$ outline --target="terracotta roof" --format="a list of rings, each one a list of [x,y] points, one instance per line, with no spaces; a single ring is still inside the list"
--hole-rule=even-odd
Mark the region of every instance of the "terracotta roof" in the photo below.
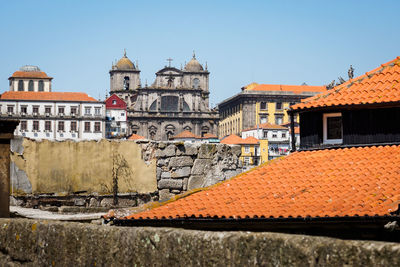
[[[225,144],[229,144],[233,145],[234,144],[241,144],[243,141],[243,139],[235,134],[231,134],[233,135],[230,135],[224,138],[220,141],[220,143]]]
[[[322,150],[295,152],[290,155],[267,163],[257,168],[199,192],[190,194],[177,200],[158,207],[125,217],[120,219],[135,219],[144,218],[155,219],[168,218],[172,219],[189,217],[194,218],[208,217],[219,218],[289,218],[351,216],[384,216],[396,211],[400,202],[399,180],[400,176],[400,145],[395,146],[380,146]]]
[[[135,134],[133,134],[127,139],[130,140],[136,140],[147,139],[145,137]]]
[[[52,79],[51,77],[47,76],[48,75],[44,72],[32,71],[17,71],[13,73],[13,75],[9,78],[39,78],[48,79]]]
[[[246,90],[253,91],[290,91],[298,93],[301,92],[325,92],[327,87],[323,86],[319,86],[299,85],[291,85],[263,84],[259,84],[259,85],[246,88]]]
[[[242,144],[259,144],[259,140],[257,138],[250,136],[246,138],[242,141]]]
[[[218,136],[215,135],[210,133],[207,133],[203,135],[202,139],[218,139]]]
[[[257,128],[257,125],[253,127],[243,130],[243,132],[246,131],[254,130],[258,128],[259,129],[273,129],[286,130],[289,128],[279,125],[267,123],[262,123],[264,124],[259,124]]]
[[[172,137],[171,139],[177,139],[184,138],[182,139],[186,138],[191,139],[193,138],[195,139],[199,139],[202,138],[198,136],[187,130],[184,131]]]
[[[297,110],[320,107],[326,107],[348,105],[356,105],[382,103],[399,102],[400,100],[400,57],[397,58],[384,64],[379,67],[356,78],[350,80],[326,92],[306,99],[301,103],[291,106],[291,110]]]
[[[97,100],[89,96],[85,93],[77,92],[42,92],[20,91],[5,91],[0,97],[1,100],[24,100],[47,101],[67,101],[90,102],[98,102]]]

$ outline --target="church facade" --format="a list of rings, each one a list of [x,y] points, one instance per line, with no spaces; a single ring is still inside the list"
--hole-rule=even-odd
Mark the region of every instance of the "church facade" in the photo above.
[[[205,69],[197,60],[194,54],[192,59],[186,64],[184,68],[178,69],[170,65],[165,67],[157,72],[155,80],[153,84],[149,86],[142,86],[140,79],[140,71],[136,65],[125,54],[117,63],[113,65],[110,71],[110,94],[116,94],[127,103],[128,123],[128,134],[137,134],[153,140],[168,140],[173,136],[185,130],[191,131],[193,133],[200,136],[210,133],[216,135],[218,131],[218,124],[219,116],[217,111],[209,109],[209,73],[206,65]]]

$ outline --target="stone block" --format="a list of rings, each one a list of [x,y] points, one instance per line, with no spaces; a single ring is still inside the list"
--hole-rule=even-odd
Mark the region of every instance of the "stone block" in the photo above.
[[[162,169],[158,167],[156,169],[156,177],[158,181],[161,177]]]
[[[191,167],[181,167],[183,168],[178,168],[174,171],[171,173],[171,177],[174,178],[176,178],[189,177],[189,176],[191,172]]]
[[[179,157],[173,157],[170,159],[169,166],[172,167],[178,167],[193,166],[193,161],[191,157],[189,156],[183,156]]]
[[[188,183],[189,178],[184,178],[183,181],[183,191],[187,191]]]
[[[171,144],[167,146],[162,152],[162,157],[171,157],[176,155],[176,146],[173,144]]]
[[[161,142],[159,144],[158,142],[158,147],[159,149],[163,149],[168,145],[165,143]]]
[[[160,179],[162,180],[158,181],[158,188],[161,189],[182,189],[183,185],[183,181],[179,179]]]
[[[211,170],[210,169],[212,165],[212,160],[210,159],[196,159],[194,162],[193,169],[192,167],[191,174],[199,175],[203,174],[209,170]]]
[[[203,187],[204,180],[204,176],[202,175],[191,175],[188,180],[187,190],[190,190]]]
[[[209,159],[213,158],[214,153],[215,155],[216,149],[216,145],[212,144],[202,144],[199,149],[198,158],[203,159]]]
[[[233,177],[240,173],[241,173],[239,169],[239,171],[237,170],[229,170],[225,172],[225,179],[228,179]]]
[[[159,199],[160,201],[164,201],[168,200],[174,196],[174,194],[170,193],[170,190],[168,189],[161,189],[163,190],[159,190]]]
[[[191,156],[197,155],[198,153],[198,146],[195,144],[186,143],[184,146],[185,147],[185,151],[186,155]]]
[[[77,206],[85,206],[85,203],[86,205],[85,199],[79,198],[74,200],[74,205]]]
[[[98,202],[96,198],[92,197],[90,200],[89,205],[89,207],[97,207],[98,206]]]
[[[231,149],[232,153],[238,157],[240,157],[241,153],[241,146],[239,145],[234,145],[230,147],[232,148]]]
[[[162,172],[161,175],[161,179],[167,179],[171,178],[171,173],[169,172]]]

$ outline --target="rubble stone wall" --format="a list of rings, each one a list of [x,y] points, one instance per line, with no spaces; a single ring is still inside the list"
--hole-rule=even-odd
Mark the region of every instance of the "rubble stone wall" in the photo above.
[[[41,141],[17,138],[11,141],[11,163],[10,167],[11,177],[12,195],[20,197],[18,203],[28,202],[21,198],[25,195],[55,195],[64,196],[79,192],[83,192],[89,196],[113,194],[113,178],[118,172],[118,194],[125,194],[129,193],[152,194],[150,199],[155,200],[153,193],[156,193],[160,200],[165,200],[177,194],[193,189],[208,186],[232,177],[241,172],[242,168],[239,158],[241,151],[240,146],[232,146],[221,144],[197,144],[178,142],[160,142],[120,140],[112,141],[108,140],[94,141],[64,141],[60,142],[45,140]]]
[[[22,219],[0,219],[0,266],[400,266],[400,244],[385,242],[344,240],[322,237],[262,232],[225,232],[188,230],[168,228],[136,227],[118,227],[89,224],[42,221]]]

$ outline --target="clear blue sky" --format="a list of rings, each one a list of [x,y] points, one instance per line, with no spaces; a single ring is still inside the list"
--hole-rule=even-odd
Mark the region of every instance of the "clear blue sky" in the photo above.
[[[53,91],[83,91],[97,98],[104,98],[105,91],[109,89],[109,71],[112,61],[121,57],[125,48],[130,59],[139,61],[142,83],[152,83],[158,70],[167,64],[166,58],[174,58],[173,64],[177,67],[189,60],[194,49],[199,61],[204,64],[207,60],[210,74],[211,103],[216,104],[228,97],[239,92],[241,87],[251,82],[279,84],[296,84],[323,85],[340,76],[347,78],[348,65],[353,64],[356,76],[366,72],[400,55],[400,22],[398,14],[400,1],[214,1],[22,1],[1,1],[0,6],[0,94],[8,89],[8,77],[20,67],[27,64],[38,66],[53,78]]]

